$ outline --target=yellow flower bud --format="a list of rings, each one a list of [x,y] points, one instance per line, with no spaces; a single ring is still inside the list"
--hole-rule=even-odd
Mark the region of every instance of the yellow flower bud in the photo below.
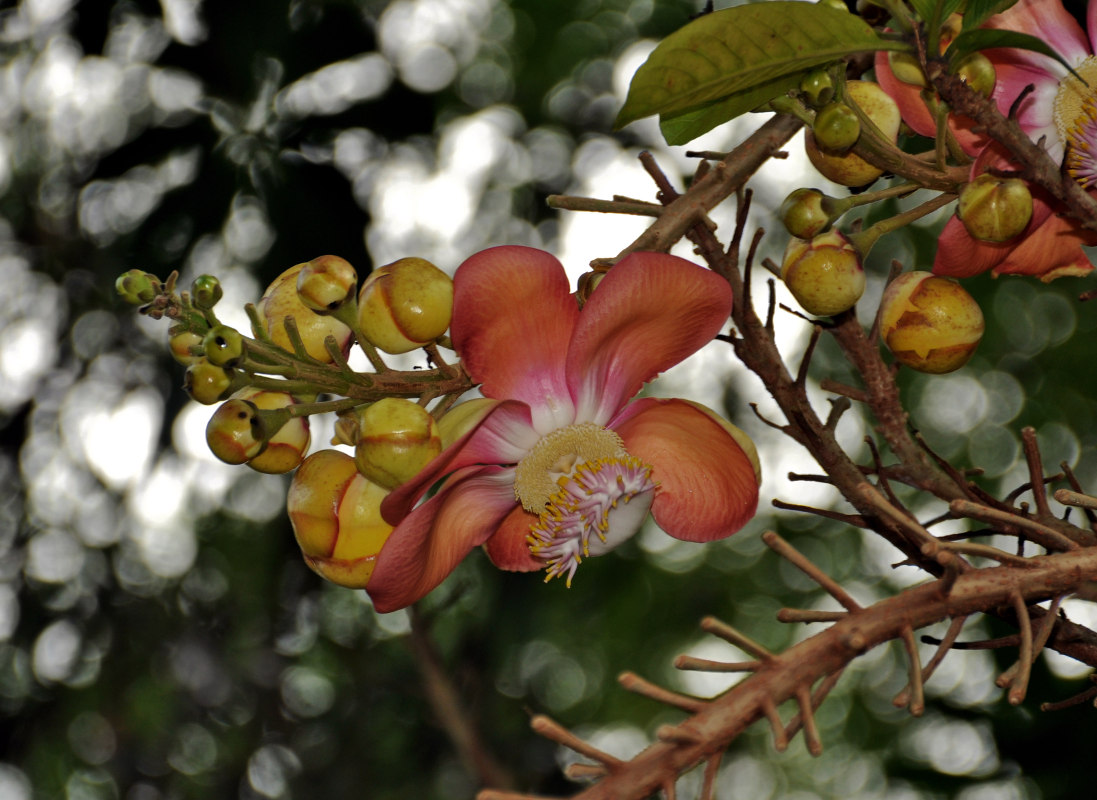
[[[191,331],[183,330],[177,333],[172,334],[169,340],[169,349],[172,356],[177,362],[185,366],[189,366],[198,362],[203,357],[193,352],[192,348],[203,346],[203,336]]]
[[[959,197],[957,213],[971,237],[984,241],[999,243],[1012,239],[1023,232],[1031,220],[1033,209],[1032,197],[1029,188],[1023,180],[1015,178],[1006,179],[983,173],[963,187]]]
[[[405,258],[372,271],[361,288],[358,303],[358,320],[361,333],[369,342],[382,351],[393,354],[405,353],[434,341],[443,335],[449,326],[453,301],[453,286],[451,278],[431,263],[421,258]]]
[[[924,271],[915,271],[900,275],[885,290],[880,307],[880,333],[886,345],[900,363],[918,371],[934,374],[951,372],[963,366],[970,358],[980,342],[985,326],[982,312],[974,298],[953,279],[936,276]]]
[[[357,282],[357,273],[351,264],[338,256],[324,255],[316,258],[304,264],[298,275],[296,286],[300,298],[304,305],[317,313],[329,313],[340,307],[354,292]]]
[[[249,467],[259,472],[271,474],[284,474],[296,468],[303,460],[310,444],[310,431],[308,417],[292,417],[268,438],[264,450],[246,462]],[[259,411],[280,409],[296,404],[297,400],[289,393],[248,387],[235,393],[231,398],[250,401]]]
[[[315,572],[337,584],[352,588],[366,588],[379,554],[392,529],[380,516],[380,504],[388,491],[365,479],[356,470],[353,459],[338,450],[322,450],[308,457],[294,475],[287,497],[288,514],[305,561]]]
[[[217,409],[207,424],[206,433],[207,444],[215,456],[226,463],[236,465],[245,463],[262,452],[266,444],[266,437],[255,405],[245,400],[230,398]]]
[[[870,164],[854,153],[828,153],[818,145],[810,131],[805,131],[805,148],[809,159],[819,172],[832,181],[847,186],[861,186],[872,182],[882,174],[882,170]],[[865,81],[850,81],[846,84],[847,102],[855,103],[874,124],[888,141],[894,143],[897,139],[901,121],[901,117],[897,104],[877,84]]]
[[[860,299],[865,287],[865,277],[859,253],[841,232],[833,230],[808,240],[790,239],[785,254],[782,269],[782,278],[797,301],[808,313],[821,316],[829,316],[848,310]]]
[[[351,331],[348,326],[332,317],[319,315],[304,305],[297,292],[297,279],[305,264],[298,264],[284,272],[270,284],[257,306],[263,328],[277,345],[293,353],[293,348],[285,328],[285,320],[290,317],[294,320],[307,354],[313,358],[324,363],[330,363],[333,359],[324,343],[327,336],[333,336],[339,349],[346,351],[351,340]]]
[[[201,357],[188,368],[184,376],[184,389],[195,401],[207,405],[211,405],[226,397],[232,385],[233,371],[229,368],[218,366],[210,363],[205,357]]]
[[[411,401],[397,398],[384,398],[364,408],[358,416],[358,439],[355,452],[355,462],[360,473],[370,480],[391,490],[414,477],[443,449],[437,424],[432,415],[419,405]]]

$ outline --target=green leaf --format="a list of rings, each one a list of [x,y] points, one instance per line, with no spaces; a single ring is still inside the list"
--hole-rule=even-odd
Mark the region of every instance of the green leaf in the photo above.
[[[954,63],[971,53],[993,48],[1008,47],[1033,51],[1052,58],[1064,66],[1078,79],[1085,83],[1073,68],[1044,41],[1032,35],[1013,31],[993,29],[974,29],[963,32],[955,38],[947,50],[945,55]]]
[[[913,8],[918,18],[925,22],[930,21],[934,15],[934,11],[938,4],[935,0],[910,0],[910,4]]]
[[[772,99],[799,86],[803,73],[794,73],[724,98],[696,109],[669,115],[660,115],[660,129],[667,143],[671,145],[685,144],[712,129],[742,114],[755,109]]]
[[[769,97],[752,97],[754,107],[787,90],[778,79],[855,54],[885,49],[910,49],[905,43],[882,39],[859,17],[829,6],[800,2],[764,2],[728,8],[700,17],[663,40],[633,76],[627,99],[615,122],[616,129],[654,113],[670,117],[700,109],[735,94],[768,87]]]
[[[1016,4],[1017,0],[968,0],[964,14],[962,27],[963,31],[974,29],[981,25],[992,16],[1002,12]]]

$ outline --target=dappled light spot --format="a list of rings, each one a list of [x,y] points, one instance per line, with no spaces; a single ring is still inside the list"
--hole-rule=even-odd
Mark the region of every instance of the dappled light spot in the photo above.
[[[84,565],[84,548],[78,540],[66,531],[57,529],[49,529],[35,534],[28,543],[26,572],[29,577],[47,583],[63,583],[76,579]]]
[[[304,666],[294,666],[283,671],[280,681],[280,691],[282,702],[287,711],[295,717],[309,719],[322,715],[332,708],[336,700],[335,686],[330,679],[318,671]]]
[[[338,114],[354,105],[377,98],[389,88],[393,75],[392,67],[386,58],[378,53],[367,53],[356,57],[332,63],[302,77],[281,91],[276,100],[279,109],[287,115],[301,117]]]
[[[68,678],[78,662],[83,642],[83,636],[76,624],[69,620],[62,618],[50,624],[40,633],[35,641],[32,652],[32,666],[35,676],[41,683],[60,682]]]
[[[921,395],[913,418],[919,426],[926,426],[940,431],[943,435],[968,433],[986,417],[989,407],[989,400],[987,392],[978,380],[966,372],[957,374],[923,378]]]
[[[977,777],[991,775],[999,768],[1000,763],[994,739],[988,723],[980,721],[971,722],[956,718],[949,718],[939,713],[931,712],[924,717],[915,719],[899,734],[903,745],[901,752],[910,760],[927,763],[935,770],[950,775]]]
[[[219,752],[217,740],[204,726],[194,723],[188,723],[179,727],[174,736],[174,741],[167,757],[168,764],[175,770],[185,775],[194,776],[200,775],[212,769],[216,764]]]
[[[264,797],[271,798],[278,798],[286,795],[289,787],[289,781],[298,774],[301,768],[300,761],[294,752],[288,748],[280,745],[269,744],[261,747],[252,754],[248,761],[246,775],[251,788]]]

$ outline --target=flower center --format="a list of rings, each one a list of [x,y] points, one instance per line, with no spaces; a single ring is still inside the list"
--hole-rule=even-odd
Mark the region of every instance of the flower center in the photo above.
[[[556,430],[540,440],[516,468],[515,495],[525,509],[540,516],[527,538],[532,554],[547,564],[547,580],[565,575],[568,587],[582,558],[607,552],[635,534],[649,511],[656,486],[651,476],[651,467],[628,454],[618,434],[594,423],[581,423]]]
[[[1090,56],[1075,67],[1076,72],[1084,79],[1088,86],[1070,74],[1061,80],[1054,102],[1054,117],[1057,129],[1066,151],[1066,166],[1070,175],[1086,189],[1097,182],[1097,93],[1097,56]]]

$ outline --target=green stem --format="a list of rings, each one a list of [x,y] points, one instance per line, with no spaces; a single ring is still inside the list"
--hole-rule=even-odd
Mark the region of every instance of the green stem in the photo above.
[[[857,233],[849,234],[848,238],[864,258],[880,237],[915,221],[941,208],[955,200],[956,194],[943,193],[939,196],[909,210],[877,223],[869,228]]]

